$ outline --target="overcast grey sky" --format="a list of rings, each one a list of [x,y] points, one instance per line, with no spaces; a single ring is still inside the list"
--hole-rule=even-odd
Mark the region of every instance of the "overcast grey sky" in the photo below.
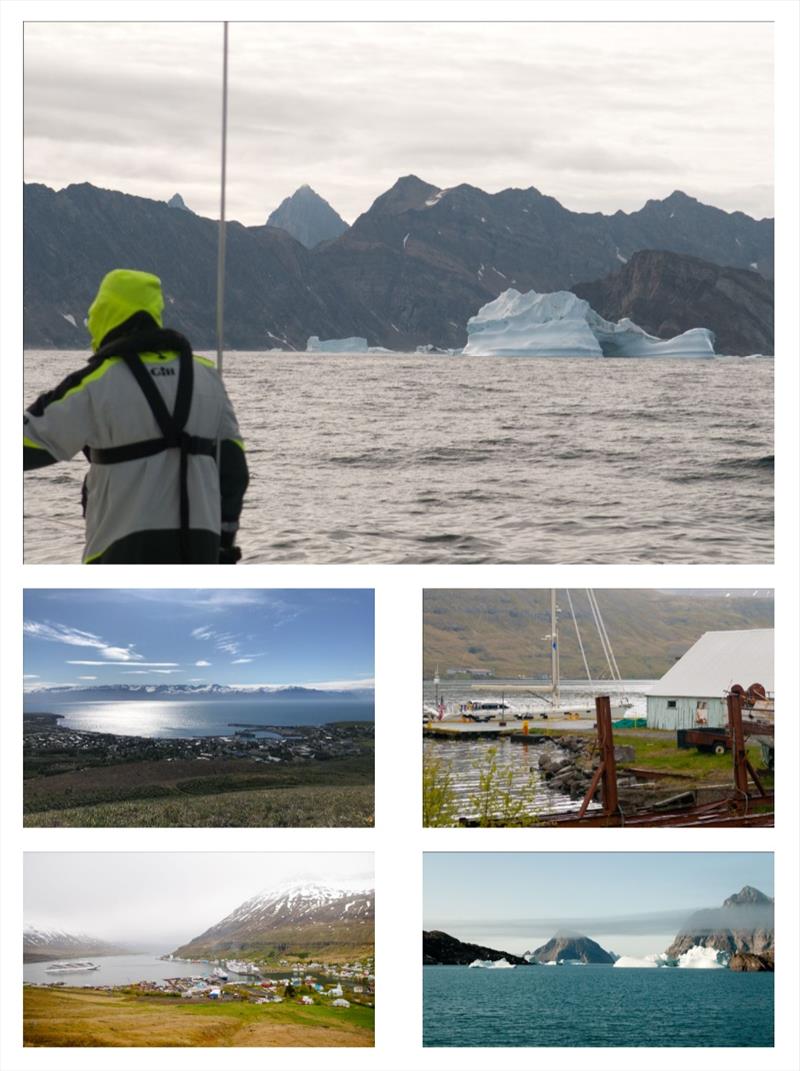
[[[761,217],[772,214],[772,28],[767,24],[590,24],[498,23],[312,24],[233,23],[230,30],[228,217],[250,224],[262,223],[280,200],[308,182],[350,222],[401,175],[413,173],[442,188],[465,181],[489,191],[534,185],[575,211],[633,210],[678,188],[709,203]],[[28,23],[25,32],[25,176],[56,188],[83,181],[160,200],[180,191],[189,206],[202,215],[218,215],[222,24],[144,23]]]
[[[24,923],[88,935],[116,942],[139,942],[168,951],[207,930],[252,896],[291,880],[311,880],[334,884],[372,885],[373,861],[372,853],[244,853],[142,852],[118,853],[100,852],[44,853],[26,853],[24,859]]]

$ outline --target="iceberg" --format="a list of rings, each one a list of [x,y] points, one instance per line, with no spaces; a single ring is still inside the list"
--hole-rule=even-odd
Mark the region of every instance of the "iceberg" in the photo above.
[[[709,947],[694,945],[678,957],[677,966],[681,968],[706,969],[722,969],[727,968],[729,960],[728,954]]]
[[[515,965],[508,962],[505,958],[496,961],[476,959],[468,965],[471,968],[496,969],[514,969]]]
[[[320,340],[319,336],[312,336],[307,339],[306,352],[333,353],[366,353],[369,348],[366,338],[354,337],[339,339]]]
[[[714,356],[714,334],[706,328],[693,328],[671,339],[664,340],[651,335],[626,317],[615,324],[604,319],[585,301],[567,290],[541,294],[534,291],[525,293],[509,288],[483,307],[467,323],[468,343],[461,353],[466,356],[513,356],[598,358],[607,357],[672,357],[705,358]]]

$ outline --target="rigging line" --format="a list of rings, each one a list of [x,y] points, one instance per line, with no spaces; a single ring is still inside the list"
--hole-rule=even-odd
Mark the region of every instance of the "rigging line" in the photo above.
[[[616,674],[614,669],[610,647],[605,629],[602,620],[598,603],[593,589],[587,589],[592,600],[596,616],[597,625],[603,639],[603,643],[607,659],[612,680],[616,680]]]
[[[603,632],[609,654],[612,670],[612,678],[617,681],[621,682],[621,677],[617,663],[614,655],[613,650],[599,606],[596,595],[592,588],[592,596],[594,600],[600,626]]]
[[[592,689],[594,684],[588,663],[572,600],[570,590],[565,588],[574,627],[576,634],[587,678]]]
[[[227,119],[228,91],[228,33],[229,25],[226,20],[223,24],[223,80],[222,103],[221,146],[220,205],[220,216],[218,238],[216,326],[217,340],[217,369],[221,378],[223,374],[224,293],[225,271],[226,206]]]
[[[606,640],[616,676],[617,681],[622,682],[621,674],[613,651],[613,647],[605,625],[596,595],[593,590],[593,595],[597,609],[598,617],[600,621]]]
[[[627,691],[624,686],[621,674],[605,624],[593,589],[591,589],[597,613],[598,619],[604,635],[613,668],[612,673],[618,683],[623,686],[622,695],[623,699],[627,701]]]
[[[611,654],[608,643],[599,615],[599,610],[594,595],[593,589],[586,589],[587,598],[588,598],[594,621],[606,660],[611,679],[615,681],[615,677]]]

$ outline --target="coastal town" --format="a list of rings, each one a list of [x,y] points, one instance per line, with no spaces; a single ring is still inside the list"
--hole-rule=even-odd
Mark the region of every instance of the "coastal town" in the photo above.
[[[306,1006],[323,1005],[338,1008],[349,1008],[353,1004],[374,1008],[375,990],[374,961],[364,958],[351,963],[335,964],[314,961],[306,963],[280,960],[276,969],[259,963],[234,960],[209,960],[207,972],[117,985],[92,985],[92,991],[123,994],[133,996],[177,997],[196,1004],[213,1002],[242,1002],[258,1005],[292,1002]],[[69,982],[26,983],[37,988],[69,988]],[[177,964],[185,961],[169,955],[161,958]]]
[[[296,725],[292,726],[231,724],[231,735],[175,738],[161,738],[121,735],[68,728],[60,723],[63,715],[47,713],[25,714],[23,721],[23,750],[26,773],[60,772],[87,766],[144,761],[243,759],[257,763],[294,763],[355,757],[363,753],[365,745],[372,745],[373,725],[367,722],[333,722],[321,725]]]

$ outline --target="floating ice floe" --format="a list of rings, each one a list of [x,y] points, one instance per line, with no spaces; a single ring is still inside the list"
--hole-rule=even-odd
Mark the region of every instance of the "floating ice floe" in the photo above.
[[[512,969],[516,966],[508,962],[504,957],[499,960],[495,961],[477,959],[468,965],[471,968],[496,969]]]
[[[307,342],[306,352],[335,353],[367,353],[369,348],[366,338],[352,337],[347,338],[322,340],[317,336],[310,336]]]
[[[663,340],[651,335],[627,318],[615,323],[604,320],[586,301],[567,291],[540,294],[534,291],[523,294],[510,287],[483,307],[467,322],[468,342],[462,353],[467,356],[606,357],[670,357],[701,358],[714,357],[714,334],[706,328],[693,328],[671,339]]]
[[[660,964],[649,958],[639,958],[627,956],[620,956],[613,964],[613,968],[657,968]]]

